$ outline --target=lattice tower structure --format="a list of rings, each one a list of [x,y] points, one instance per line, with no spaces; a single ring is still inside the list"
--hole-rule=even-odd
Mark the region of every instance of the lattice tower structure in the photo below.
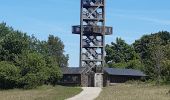
[[[86,68],[85,73],[93,72],[98,73],[103,73],[103,68],[105,64],[105,35],[111,35],[112,33],[112,27],[105,26],[105,0],[81,0],[80,20],[80,25],[74,26],[72,28],[72,33],[75,34],[79,34],[80,36],[80,67],[84,67]]]

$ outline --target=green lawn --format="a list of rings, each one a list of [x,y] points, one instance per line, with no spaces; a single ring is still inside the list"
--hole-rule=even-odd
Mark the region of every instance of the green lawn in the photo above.
[[[116,84],[118,85],[103,88],[103,90],[100,95],[96,100],[170,100],[170,86],[157,86],[142,84],[144,85],[134,84]]]
[[[63,100],[67,98],[71,97],[81,92],[82,90],[81,88],[77,87],[70,87],[58,86],[52,87],[54,86],[42,86],[36,89],[28,90],[15,89],[9,90],[0,90],[0,100]]]

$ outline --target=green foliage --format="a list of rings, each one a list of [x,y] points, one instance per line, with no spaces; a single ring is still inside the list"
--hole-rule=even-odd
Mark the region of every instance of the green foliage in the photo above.
[[[23,57],[21,57],[21,76],[22,74],[21,82],[21,86],[25,87],[26,88],[34,88],[40,85],[44,84],[44,83],[48,78],[49,76],[47,72],[47,69],[45,60],[41,54],[37,53],[33,52],[35,53],[28,53],[23,55]]]
[[[24,54],[21,58],[21,62],[22,66],[21,67],[22,71],[22,75],[24,75],[28,73],[35,73],[40,72],[45,70],[42,70],[46,67],[46,63],[44,58],[42,57],[44,56],[38,53],[34,53],[36,52],[32,53],[28,53]]]
[[[15,31],[11,28],[7,27],[5,23],[1,23],[3,24],[0,24],[0,29],[1,27],[0,32],[0,61],[6,61],[15,62],[16,58],[17,60],[18,55],[22,53],[23,50],[28,50],[30,41],[29,42],[29,37],[24,33],[17,31]]]
[[[52,60],[57,63],[59,67],[67,67],[68,65],[67,60],[68,62],[68,55],[65,56],[63,53],[64,53],[64,45],[63,43],[59,38],[52,35],[49,35],[49,36],[47,41],[40,42],[39,48],[39,52],[41,52],[45,55],[50,56],[54,59]]]
[[[142,64],[139,59],[139,55],[137,54],[132,46],[127,44],[128,43],[124,43],[126,42],[120,38],[117,38],[116,41],[116,43],[113,43],[112,41],[111,45],[106,45],[106,61],[109,67],[127,68],[140,69],[142,69]]]
[[[36,38],[33,36],[29,36],[25,33],[18,31],[13,30],[13,28],[6,26],[6,24],[1,22],[0,27],[0,62],[2,62],[0,73],[2,82],[0,82],[0,88],[10,88],[19,87],[30,88],[34,88],[40,85],[42,85],[46,83],[55,85],[57,82],[61,77],[61,72],[59,67],[67,67],[68,63],[67,64],[68,59],[68,55],[64,55],[64,45],[60,39],[59,38],[52,35],[49,35],[49,37],[47,41],[41,41]],[[15,74],[21,77],[12,77],[11,74]],[[8,74],[8,70],[12,72],[12,68],[14,72],[10,74]]]
[[[16,87],[18,83],[18,79],[20,78],[20,73],[19,75],[20,71],[19,68],[12,64],[12,63],[4,61],[1,61],[0,64],[0,88],[6,89],[7,88],[12,88]]]
[[[50,68],[49,67],[49,72],[50,74],[49,75],[48,82],[52,84],[53,85],[55,85],[57,83],[58,79],[60,79],[62,77],[61,70],[60,72],[59,67],[54,66]]]
[[[170,33],[166,31],[161,31],[163,32],[153,33],[155,34],[145,35],[140,38],[140,39],[135,41],[132,45],[128,45],[125,41],[119,38],[116,39],[116,43],[113,43],[112,41],[111,45],[106,45],[106,61],[109,67],[128,68],[143,70],[148,76],[149,74],[150,79],[155,81],[160,84],[162,82],[170,82]]]
[[[169,79],[170,74],[168,73],[170,72],[169,67],[169,62],[170,58],[169,54],[170,42],[170,33],[165,31],[164,31],[153,34],[144,36],[140,39],[135,41],[134,45],[133,43],[136,52],[140,54],[141,60],[143,62],[144,66],[144,70],[152,79],[157,81],[158,82],[163,81],[168,81]]]

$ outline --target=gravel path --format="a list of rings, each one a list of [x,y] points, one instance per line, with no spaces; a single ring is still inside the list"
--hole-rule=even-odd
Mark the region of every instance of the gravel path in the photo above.
[[[98,96],[100,93],[102,89],[99,87],[82,87],[83,91],[79,94],[71,98],[67,99],[68,100],[94,100],[97,96],[98,98]]]

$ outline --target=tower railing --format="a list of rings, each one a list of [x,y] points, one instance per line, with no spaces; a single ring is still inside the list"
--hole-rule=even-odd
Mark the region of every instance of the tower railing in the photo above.
[[[104,31],[103,26],[97,26],[85,25],[83,26],[84,30],[83,28],[84,32],[83,30],[84,34],[91,34],[98,35],[102,35],[102,33],[105,33],[106,36],[107,35],[111,35],[113,30],[112,27],[109,27],[105,26],[105,32]],[[81,30],[80,25],[76,25],[78,26],[72,26],[72,33],[75,34],[81,34]]]

